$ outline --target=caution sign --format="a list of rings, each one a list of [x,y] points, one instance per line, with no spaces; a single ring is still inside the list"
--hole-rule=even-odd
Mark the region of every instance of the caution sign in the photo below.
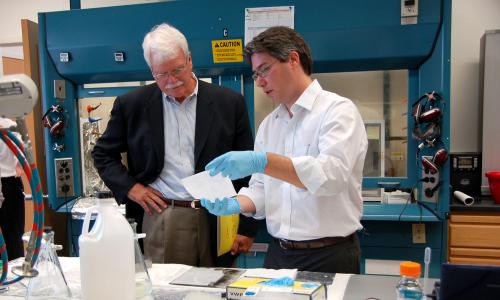
[[[214,63],[243,62],[243,52],[242,39],[227,39],[225,40],[212,40],[212,49],[213,59]]]

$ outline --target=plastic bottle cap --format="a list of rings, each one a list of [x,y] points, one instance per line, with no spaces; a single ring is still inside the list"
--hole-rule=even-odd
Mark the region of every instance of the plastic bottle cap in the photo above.
[[[419,277],[421,273],[421,267],[419,263],[409,261],[405,261],[400,263],[400,275],[410,276],[415,277]]]

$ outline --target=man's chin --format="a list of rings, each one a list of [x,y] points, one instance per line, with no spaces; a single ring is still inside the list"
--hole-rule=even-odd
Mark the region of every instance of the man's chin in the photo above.
[[[183,96],[183,92],[181,88],[179,87],[175,87],[177,88],[167,89],[166,89],[165,93],[170,96],[175,98]]]

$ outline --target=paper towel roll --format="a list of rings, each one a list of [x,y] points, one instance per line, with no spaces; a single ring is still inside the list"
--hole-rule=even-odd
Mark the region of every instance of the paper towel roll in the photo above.
[[[466,206],[470,206],[474,204],[474,198],[460,191],[455,191],[454,193],[454,197],[459,200]]]

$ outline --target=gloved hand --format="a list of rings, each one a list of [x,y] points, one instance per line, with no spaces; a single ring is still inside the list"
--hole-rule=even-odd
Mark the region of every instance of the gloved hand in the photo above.
[[[263,173],[266,165],[267,165],[267,156],[265,152],[247,151],[231,151],[216,158],[206,165],[205,170],[210,171],[209,173],[212,177],[219,173],[220,173],[232,180],[243,178],[255,173]]]
[[[294,279],[290,277],[287,276],[287,277],[276,278],[268,280],[264,282],[258,283],[262,285],[273,286],[293,286],[294,284]]]
[[[207,209],[210,213],[215,215],[220,216],[236,214],[240,213],[240,205],[237,199],[229,197],[225,197],[223,198],[218,198],[214,200],[216,201],[211,201],[207,199],[200,199],[201,205]]]

